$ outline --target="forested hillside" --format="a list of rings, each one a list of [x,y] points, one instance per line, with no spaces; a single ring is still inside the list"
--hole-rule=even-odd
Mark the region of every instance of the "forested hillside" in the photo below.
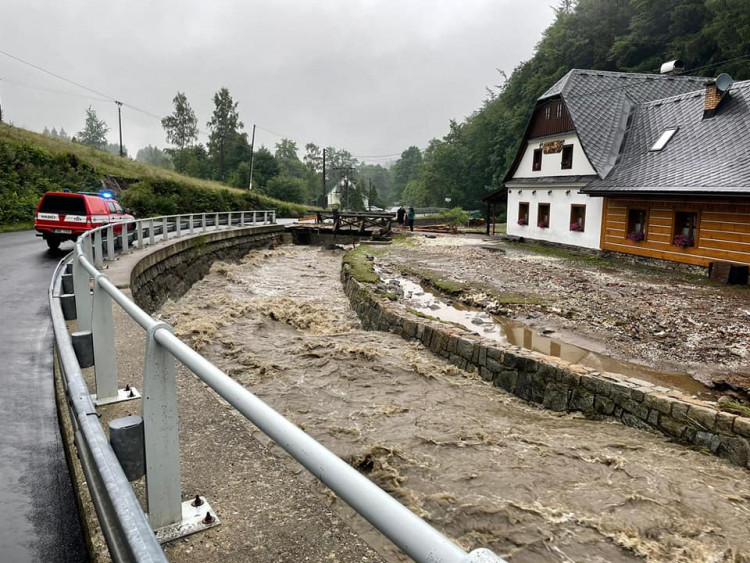
[[[651,73],[658,73],[661,63],[678,58],[683,60],[688,74],[712,77],[721,72],[729,73],[736,81],[750,78],[750,0],[564,0],[556,7],[556,20],[544,33],[532,58],[516,67],[508,78],[499,76],[500,85],[490,92],[481,107],[462,122],[450,122],[447,134],[441,139],[433,139],[422,154],[415,146],[407,149],[396,164],[397,170],[409,169],[409,174],[397,180],[394,174],[391,198],[415,205],[444,205],[445,197],[450,197],[453,205],[478,209],[481,197],[500,187],[503,176],[514,156],[536,98],[572,68]]]

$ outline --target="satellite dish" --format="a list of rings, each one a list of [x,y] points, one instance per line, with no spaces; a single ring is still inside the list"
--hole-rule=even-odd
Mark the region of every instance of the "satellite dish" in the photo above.
[[[734,82],[730,75],[726,73],[721,73],[716,79],[716,86],[719,91],[723,93],[729,90],[732,86]]]

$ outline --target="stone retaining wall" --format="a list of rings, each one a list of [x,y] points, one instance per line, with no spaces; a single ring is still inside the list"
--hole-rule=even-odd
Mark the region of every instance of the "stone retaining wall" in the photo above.
[[[282,225],[267,225],[213,232],[182,238],[147,255],[135,265],[130,274],[130,287],[134,301],[147,312],[152,313],[169,298],[178,299],[196,282],[207,274],[212,264],[218,260],[239,260],[252,249],[278,246],[290,238]]]
[[[415,340],[460,368],[479,373],[483,379],[528,401],[538,403],[551,410],[562,412],[579,411],[591,418],[614,418],[629,426],[663,434],[681,443],[709,451],[739,466],[750,467],[750,419],[719,411],[710,403],[694,400],[678,392],[643,381],[617,374],[602,372],[515,346],[505,346],[487,341],[462,330],[403,311],[375,294],[372,287],[354,280],[345,264],[342,270],[342,281],[346,294],[365,329],[391,332],[409,340]]]

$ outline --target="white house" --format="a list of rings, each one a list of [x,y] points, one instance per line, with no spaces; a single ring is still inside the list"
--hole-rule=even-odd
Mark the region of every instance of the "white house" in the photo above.
[[[504,180],[507,197],[507,234],[516,236],[596,249],[601,248],[603,198],[579,193],[592,181],[606,178],[617,162],[632,114],[640,103],[694,91],[704,85],[706,78],[686,76],[656,75],[580,70],[571,70],[538,99],[515,159]]]

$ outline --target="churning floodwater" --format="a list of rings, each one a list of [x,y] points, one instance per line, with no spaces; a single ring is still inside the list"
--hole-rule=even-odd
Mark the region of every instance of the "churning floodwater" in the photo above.
[[[167,302],[160,314],[187,340],[238,381],[465,548],[487,546],[510,561],[739,561],[750,556],[750,490],[747,471],[717,458],[667,442],[664,437],[605,421],[593,421],[574,414],[553,413],[529,404],[436,357],[418,345],[387,333],[363,331],[343,292],[339,277],[342,253],[310,247],[283,247],[251,253],[238,264],[219,263],[177,303]],[[365,537],[393,562],[405,559],[387,541],[365,531]],[[351,526],[364,530],[368,527],[353,517]],[[328,495],[335,507],[342,503]]]

